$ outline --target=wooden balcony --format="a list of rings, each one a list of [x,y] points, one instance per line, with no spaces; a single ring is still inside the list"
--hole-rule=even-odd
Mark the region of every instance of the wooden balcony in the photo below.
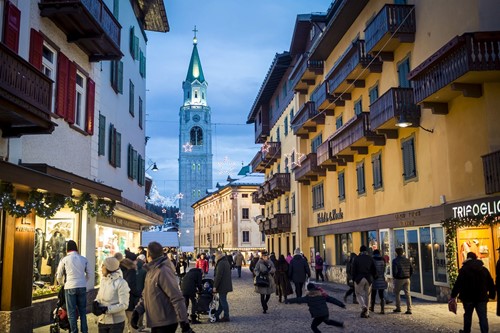
[[[0,127],[3,137],[17,137],[29,134],[50,134],[54,129],[54,124],[51,120],[51,111],[52,81],[28,62],[0,42]]]
[[[340,159],[343,159],[347,162],[353,162],[352,156],[355,154],[368,154],[368,146],[373,145],[380,146],[385,145],[385,136],[377,134],[370,129],[369,112],[363,112],[351,119],[334,133],[329,139],[330,147],[333,156]]]
[[[263,227],[265,234],[271,234],[271,226],[270,219],[267,219],[263,222],[264,228]]]
[[[414,89],[415,103],[422,104],[424,108],[429,108],[436,114],[448,114],[448,108],[447,103],[458,96],[477,98],[482,97],[482,82],[500,81],[500,31],[486,32],[466,33],[454,38],[408,74]]]
[[[483,164],[484,175],[485,187],[485,194],[492,194],[500,192],[500,150],[495,152],[482,156]]]
[[[266,142],[269,135],[270,135],[269,116],[269,111],[267,107],[262,106],[259,110],[256,118],[254,124],[255,139],[255,143],[262,143]]]
[[[372,56],[366,53],[364,40],[357,40],[350,45],[349,47],[334,65],[326,77],[328,81],[329,93],[330,95],[350,93],[355,88],[361,88],[365,87],[365,78],[371,73],[381,73],[382,69],[382,62],[378,59],[373,59]]]
[[[307,52],[301,55],[301,56],[291,73],[291,84],[294,90],[299,93],[306,94],[309,86],[314,85],[317,77],[323,74],[323,69],[324,63],[320,60],[309,60]]]
[[[304,103],[292,120],[291,123],[294,135],[307,139],[310,133],[316,131],[318,124],[325,124],[325,113],[319,112],[315,105],[313,101],[309,101]]]
[[[254,157],[251,162],[252,172],[261,173],[263,173],[265,170],[264,164],[261,162],[263,161],[262,152],[259,150]]]
[[[274,214],[274,215],[270,220],[270,233],[273,234],[290,232],[291,230],[291,214],[289,213],[277,213],[279,214]]]
[[[261,150],[262,154],[262,157],[265,163],[269,165],[265,167],[271,167],[273,163],[277,161],[281,156],[281,142],[265,142]]]
[[[317,156],[317,165],[329,171],[336,171],[336,165],[337,165],[334,161],[334,157],[329,146],[329,142],[325,141],[318,147],[316,152]]]
[[[273,198],[276,198],[285,193],[290,191],[290,173],[275,173],[269,180],[269,190],[272,194]]]
[[[365,30],[366,52],[375,56],[377,53],[383,60],[394,61],[393,53],[401,43],[413,43],[415,39],[416,25],[414,5],[404,5],[386,4],[368,25]]]
[[[370,110],[369,114],[370,122],[370,126],[372,130],[376,130],[380,134],[385,134],[387,138],[398,138],[397,131],[398,127],[395,125],[403,115],[405,119],[411,122],[413,127],[418,127],[420,123],[420,107],[414,103],[413,88],[391,88],[370,105]]]
[[[333,111],[336,106],[344,106],[345,102],[339,99],[336,100],[334,96],[330,95],[328,91],[328,81],[324,81],[319,85],[318,85],[311,95],[311,100],[315,105],[316,109],[320,112],[325,112],[326,116],[335,114]]]
[[[120,40],[121,26],[103,0],[40,0],[38,5],[40,9],[40,16],[48,18],[66,34],[68,42],[75,43],[88,55],[91,62],[106,60],[115,60],[120,59],[123,55],[120,50]]]
[[[300,165],[296,165],[294,168],[295,180],[305,185],[309,185],[311,181],[316,181],[319,175],[323,177],[326,175],[326,171],[317,165],[317,153],[310,153],[301,161]]]

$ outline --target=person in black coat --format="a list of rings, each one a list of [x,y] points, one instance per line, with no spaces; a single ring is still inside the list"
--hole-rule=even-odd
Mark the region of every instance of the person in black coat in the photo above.
[[[474,308],[478,316],[481,333],[488,333],[487,304],[489,298],[494,300],[496,292],[493,280],[488,270],[484,265],[482,261],[477,259],[477,255],[473,252],[468,252],[466,261],[464,261],[452,290],[451,298],[458,298],[462,301],[464,310],[464,328],[462,332],[466,333],[471,332],[472,318]]]
[[[361,315],[362,318],[369,318],[368,305],[371,294],[371,286],[373,279],[377,277],[377,274],[375,264],[371,256],[367,252],[367,247],[363,244],[360,248],[360,253],[354,260],[351,269],[351,271],[355,287],[356,296],[362,310]]]
[[[294,252],[295,254],[290,263],[289,268],[289,277],[293,282],[295,286],[295,292],[297,297],[302,297],[302,292],[306,279],[310,277],[311,273],[310,268],[306,260],[300,252],[299,247]]]
[[[344,300],[345,304],[347,301],[347,297],[352,294],[353,296],[353,304],[358,304],[356,297],[354,286],[354,283],[352,275],[352,264],[355,258],[357,257],[356,253],[352,252],[350,255],[350,258],[346,265],[346,273],[347,285],[349,286],[349,290],[347,290],[344,296]]]
[[[203,273],[200,268],[192,268],[184,276],[181,281],[181,291],[184,297],[187,309],[189,305],[189,301],[191,301],[191,322],[194,324],[202,323],[197,320],[196,311],[197,303],[196,299],[196,295],[197,291],[201,292],[202,288],[202,277]]]
[[[130,324],[133,311],[139,300],[141,295],[137,286],[137,269],[136,265],[130,258],[125,258],[120,261],[120,266],[119,266],[123,273],[123,277],[126,281],[130,289],[129,296],[129,305],[126,310],[126,314],[128,322],[128,330],[134,333],[134,331]]]
[[[331,303],[345,309],[346,307],[344,303],[335,298],[325,294],[322,290],[312,283],[307,284],[308,293],[305,297],[301,297],[285,300],[285,304],[294,303],[308,303],[309,311],[313,319],[311,326],[312,331],[316,333],[321,332],[317,327],[322,323],[333,326],[344,327],[343,322],[329,319],[329,310],[326,303]]]

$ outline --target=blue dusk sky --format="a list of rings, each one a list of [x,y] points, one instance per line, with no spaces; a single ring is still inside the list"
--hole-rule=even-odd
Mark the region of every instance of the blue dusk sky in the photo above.
[[[332,0],[164,0],[170,27],[169,33],[148,32],[147,59],[146,128],[146,135],[150,137],[146,147],[147,160],[157,162],[158,172],[148,171],[161,194],[166,197],[174,197],[178,192],[179,110],[183,102],[182,84],[185,79],[193,47],[193,31],[195,24],[197,29],[198,49],[205,78],[208,83],[207,101],[211,109],[212,119],[213,188],[217,182],[225,182],[228,174],[236,175],[242,164],[248,165],[261,146],[254,143],[254,125],[246,123],[247,117],[276,53],[289,50],[297,14],[306,14],[316,12],[326,12]]]

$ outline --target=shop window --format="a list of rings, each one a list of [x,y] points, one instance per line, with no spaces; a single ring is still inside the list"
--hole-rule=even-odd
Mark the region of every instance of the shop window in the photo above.
[[[317,185],[312,188],[312,195],[313,207],[312,207],[314,210],[324,208],[324,200],[323,185],[322,183]]]
[[[335,237],[336,259],[336,265],[346,265],[349,259],[350,254],[353,250],[352,233],[346,233],[344,234],[336,234]]]
[[[379,249],[379,246],[377,238],[377,232],[374,230],[371,231],[361,232],[361,244],[367,246],[369,254],[372,255],[374,249]]]
[[[415,153],[414,138],[412,137],[402,141],[402,147],[403,169],[403,176],[405,181],[411,179],[416,178],[417,174],[416,169]]]
[[[445,246],[445,240],[444,231],[443,227],[431,227],[432,246],[432,250],[434,277],[434,282],[447,283],[446,257]]]
[[[249,231],[243,231],[242,234],[242,242],[246,243],[250,242],[249,238],[250,234]]]
[[[73,218],[59,218],[43,219],[36,216],[35,225],[34,265],[33,288],[33,297],[37,298],[48,295],[53,295],[58,292],[60,287],[56,280],[56,276],[57,268],[61,259],[66,255],[66,245],[68,240],[74,240],[79,231],[76,229],[78,225]]]
[[[242,218],[245,219],[249,219],[249,208],[242,208]]]

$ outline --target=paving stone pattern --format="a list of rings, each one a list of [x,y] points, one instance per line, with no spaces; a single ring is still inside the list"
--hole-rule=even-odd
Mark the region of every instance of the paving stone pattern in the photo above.
[[[236,270],[232,274],[234,291],[228,295],[230,310],[231,321],[224,323],[208,323],[205,315],[202,319],[202,324],[192,325],[193,330],[197,333],[258,333],[265,332],[282,333],[300,333],[311,332],[310,325],[312,320],[306,304],[286,304],[278,302],[278,297],[273,294],[269,302],[269,309],[267,314],[263,314],[260,302],[260,295],[254,292],[252,276],[247,267],[242,268],[242,278],[238,278]],[[447,310],[447,304],[425,301],[413,298],[413,315],[405,315],[406,303],[402,296],[402,313],[393,313],[394,303],[386,305],[385,315],[380,315],[380,305],[375,305],[375,313],[370,313],[370,318],[360,318],[360,310],[359,305],[353,304],[351,295],[348,299],[347,309],[343,309],[332,304],[328,304],[330,311],[330,318],[344,321],[345,329],[322,324],[318,327],[322,332],[393,333],[457,332],[462,328],[463,310],[460,304],[457,316]],[[320,286],[332,296],[342,300],[347,287],[341,284],[325,282],[318,282]],[[490,302],[488,306],[488,313],[490,332],[500,332],[500,317],[496,317],[496,302]],[[97,326],[95,322],[95,316],[89,313],[88,317],[90,333],[97,332]],[[479,332],[478,319],[474,314],[472,332]],[[35,333],[49,332],[49,327],[45,326],[34,330]],[[213,271],[211,267],[208,277],[213,278]]]

